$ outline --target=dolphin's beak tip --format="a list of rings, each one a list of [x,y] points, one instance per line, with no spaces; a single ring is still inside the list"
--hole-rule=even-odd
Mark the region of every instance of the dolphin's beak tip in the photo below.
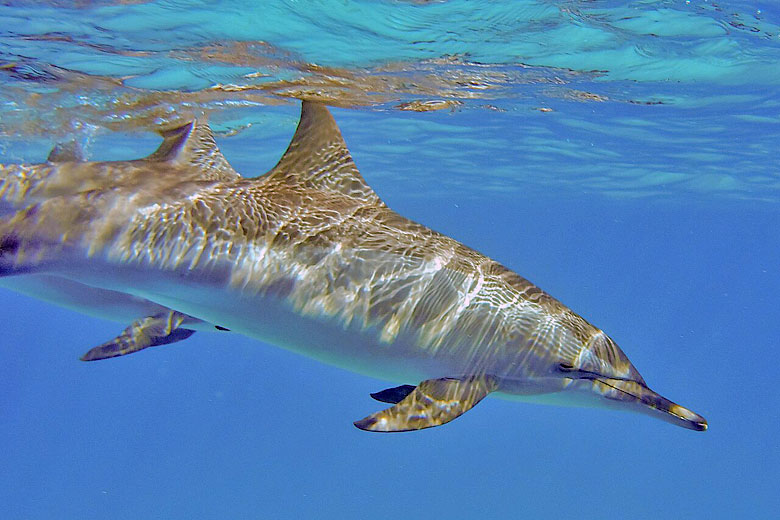
[[[673,403],[669,408],[669,412],[674,416],[686,422],[685,426],[694,431],[706,431],[708,428],[708,423],[706,419],[698,414],[688,409]]]

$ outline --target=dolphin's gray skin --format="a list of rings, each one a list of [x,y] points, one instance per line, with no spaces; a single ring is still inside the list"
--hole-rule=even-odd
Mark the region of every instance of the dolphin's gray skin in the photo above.
[[[303,101],[300,124],[286,153],[272,170],[260,178],[241,178],[220,154],[206,125],[194,122],[163,133],[164,142],[152,156],[134,161],[84,162],[66,149],[59,150],[44,164],[0,166],[0,285],[82,311],[131,324],[120,336],[89,351],[83,359],[102,359],[184,339],[198,329],[226,328],[355,371],[402,382],[423,382],[384,390],[372,396],[394,405],[354,423],[361,429],[375,431],[408,431],[440,425],[458,417],[491,392],[527,400],[608,406],[645,412],[692,430],[705,430],[706,419],[654,393],[612,339],[531,283],[482,254],[391,211],[366,183],[354,164],[333,118],[324,105]]]

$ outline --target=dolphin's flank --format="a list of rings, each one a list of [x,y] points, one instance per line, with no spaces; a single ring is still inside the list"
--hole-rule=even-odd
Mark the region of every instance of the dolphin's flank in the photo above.
[[[0,164],[0,285],[83,312],[130,324],[119,336],[88,351],[83,360],[104,359],[183,340],[198,330],[226,330],[263,340],[344,368],[407,384],[371,394],[392,406],[354,423],[360,429],[389,432],[421,429],[447,423],[470,409],[490,393],[526,400],[566,404],[600,405],[644,412],[691,430],[705,430],[706,419],[654,393],[618,346],[608,336],[530,282],[478,252],[395,213],[384,204],[359,173],[332,117],[324,105],[304,101],[299,126],[285,154],[271,171],[258,178],[242,178],[218,151],[208,126],[198,121],[162,132],[164,141],[153,155],[134,161],[86,162],[64,146],[51,154],[47,163],[27,165]]]

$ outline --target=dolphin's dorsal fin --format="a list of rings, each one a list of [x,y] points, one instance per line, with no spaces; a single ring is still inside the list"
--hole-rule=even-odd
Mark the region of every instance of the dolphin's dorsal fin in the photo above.
[[[84,152],[80,144],[75,139],[73,140],[56,144],[47,157],[47,161],[51,163],[72,162],[83,162],[85,158]]]
[[[218,148],[214,139],[212,131],[205,122],[195,120],[179,126],[161,131],[163,141],[156,151],[144,159],[150,161],[165,161],[173,163],[181,167],[191,167],[195,177],[199,180],[207,180],[228,181],[240,178],[239,174],[231,167]]]
[[[336,123],[326,106],[320,103],[303,100],[300,121],[291,142],[286,151],[275,167],[260,179],[265,182],[273,181],[292,185],[298,185],[313,189],[336,192],[378,204],[382,204],[381,200],[365,181],[356,166],[352,158]]]

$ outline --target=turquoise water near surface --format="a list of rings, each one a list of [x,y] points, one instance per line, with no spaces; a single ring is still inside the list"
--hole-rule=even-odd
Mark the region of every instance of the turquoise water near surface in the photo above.
[[[349,424],[380,408],[367,394],[389,386],[240,336],[199,332],[187,341],[104,362],[81,363],[81,353],[117,334],[125,325],[93,319],[3,290],[0,294],[3,330],[0,340],[0,464],[2,518],[351,518],[494,517],[547,518],[773,518],[780,505],[779,393],[775,382],[780,281],[780,66],[780,11],[773,2],[453,1],[438,2],[362,1],[265,2],[6,2],[0,8],[0,163],[44,161],[53,144],[76,138],[92,160],[133,159],[153,152],[159,141],[152,127],[205,113],[229,162],[245,176],[261,175],[279,159],[297,124],[299,96],[328,101],[364,177],[394,210],[486,253],[528,278],[616,339],[653,389],[708,418],[710,431],[696,434],[641,415],[593,409],[559,408],[488,399],[450,425],[408,434],[372,436]]]

